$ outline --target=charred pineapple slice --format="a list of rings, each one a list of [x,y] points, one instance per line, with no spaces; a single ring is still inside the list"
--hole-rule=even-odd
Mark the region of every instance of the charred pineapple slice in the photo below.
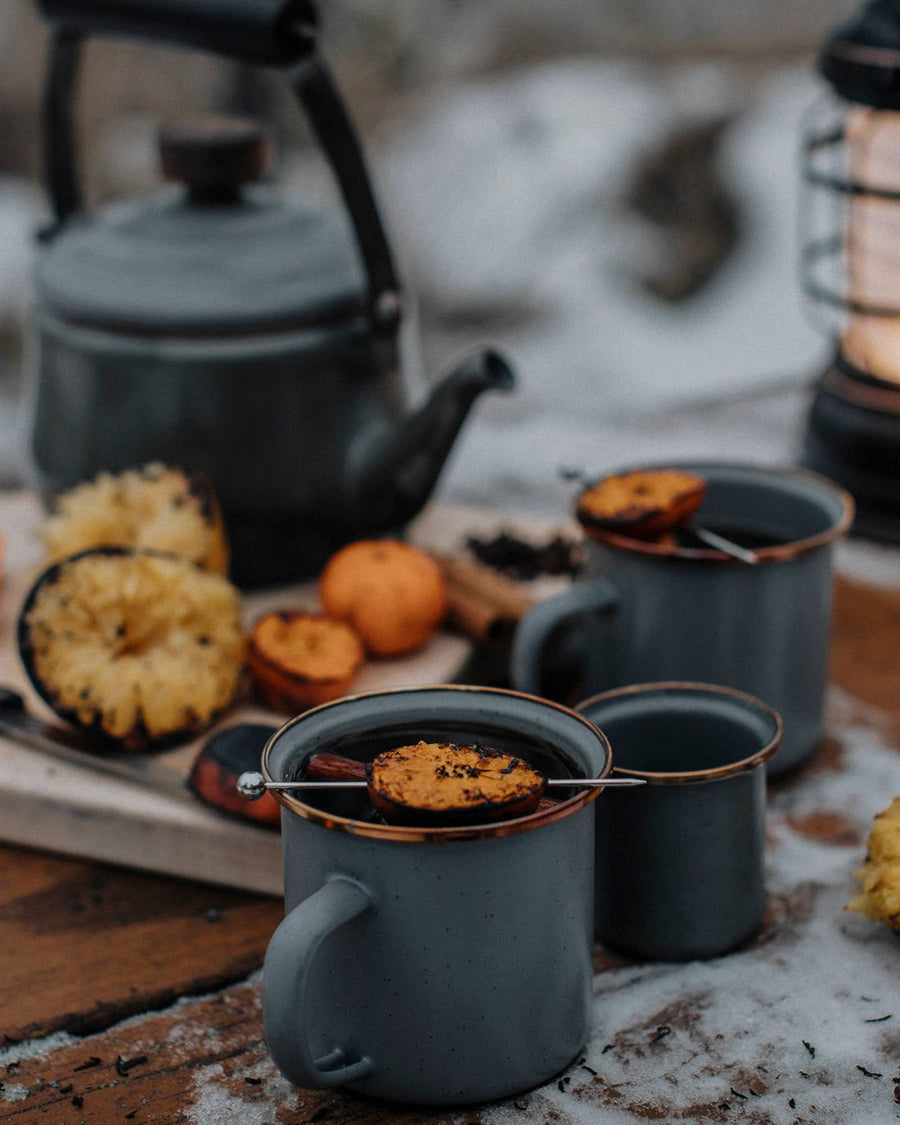
[[[219,504],[211,485],[202,475],[159,464],[152,464],[115,474],[104,473],[57,496],[41,533],[47,565],[88,549],[109,546],[122,546],[156,550],[188,558],[209,570],[226,574],[228,565],[228,546]]]
[[[415,744],[404,746],[379,754],[367,767],[368,792],[375,809],[390,823],[443,826],[485,822],[527,815],[536,808],[546,787],[546,780],[540,772],[518,757],[489,747],[426,742],[422,740]]]
[[[18,621],[18,645],[23,664],[36,690],[60,716],[131,750],[154,748],[198,734],[231,702],[239,686],[244,654],[239,592],[221,575],[209,573],[183,558],[127,548],[100,548],[78,554],[48,568],[37,580],[27,597]]]
[[[875,816],[867,842],[867,852],[863,866],[855,873],[861,889],[846,907],[874,920],[882,921],[900,933],[900,797],[896,797],[888,807]]]

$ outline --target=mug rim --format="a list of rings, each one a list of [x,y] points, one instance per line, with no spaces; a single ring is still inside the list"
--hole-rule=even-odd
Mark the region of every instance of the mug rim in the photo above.
[[[441,842],[506,837],[547,825],[569,816],[597,798],[604,787],[589,787],[548,809],[534,811],[526,816],[466,826],[442,827],[422,827],[371,823],[326,812],[289,793],[273,788],[272,795],[286,810],[304,819],[330,829],[379,840],[413,842]],[[608,777],[613,771],[612,750],[607,736],[586,716],[573,709],[544,698],[510,689],[459,684],[432,684],[368,690],[347,695],[309,709],[288,720],[269,737],[262,751],[260,769],[266,781],[277,781],[269,767],[269,759],[276,742],[288,731],[310,716],[356,700],[404,694],[408,696],[430,692],[458,692],[524,699],[577,720],[588,728],[604,749],[604,766],[595,777]]]
[[[826,491],[842,505],[842,512],[826,531],[785,543],[753,548],[760,562],[783,562],[836,541],[848,532],[855,516],[855,501],[850,493],[823,475],[799,466],[769,465],[751,462],[678,460],[670,462],[639,463],[618,468],[605,475],[616,475],[636,471],[668,468],[701,471],[707,469],[741,470],[804,480]],[[587,526],[578,518],[576,510],[579,496],[591,485],[586,483],[572,503],[573,516],[587,539],[618,550],[662,558],[720,561],[736,565],[746,565],[724,552],[710,547],[692,548],[646,540],[639,540],[615,531]]]
[[[783,722],[779,712],[753,695],[728,686],[688,681],[659,681],[624,686],[596,694],[578,703],[575,709],[579,714],[586,714],[589,707],[619,698],[635,695],[651,695],[677,691],[683,694],[705,695],[714,694],[727,697],[760,712],[773,721],[774,735],[765,745],[748,757],[720,766],[694,770],[666,771],[651,771],[615,766],[614,775],[644,779],[648,784],[681,785],[721,780],[740,773],[753,771],[769,760],[780,747],[783,737]]]

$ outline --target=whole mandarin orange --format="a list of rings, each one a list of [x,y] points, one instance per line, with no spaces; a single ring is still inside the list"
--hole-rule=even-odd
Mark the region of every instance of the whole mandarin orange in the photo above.
[[[357,633],[370,653],[383,656],[401,655],[419,649],[429,641],[446,613],[447,597],[443,575],[436,561],[427,553],[399,540],[357,540],[340,549],[327,563],[319,579],[318,592],[323,614],[348,622]]]

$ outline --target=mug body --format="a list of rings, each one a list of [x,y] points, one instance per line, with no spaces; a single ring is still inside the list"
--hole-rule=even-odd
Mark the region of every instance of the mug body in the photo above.
[[[719,684],[750,693],[776,709],[784,720],[784,744],[767,769],[771,776],[798,766],[812,751],[822,736],[831,616],[834,542],[852,519],[852,501],[828,482],[805,472],[754,467],[696,464],[680,466],[707,478],[709,493],[694,522],[725,533],[747,532],[761,559],[757,566],[747,565],[708,549],[660,548],[615,536],[589,543],[588,576],[606,576],[617,592],[616,610],[607,620],[587,623],[585,691],[652,681],[684,680]]]
[[[579,704],[580,711],[608,730],[618,749],[617,773],[643,778],[647,784],[596,806],[595,926],[598,938],[609,947],[646,960],[684,960],[722,955],[753,936],[764,913],[765,763],[776,750],[782,733],[778,714],[751,696],[715,686],[695,684],[647,684],[605,693]]]
[[[329,930],[312,955],[302,1003],[283,999],[294,992],[295,952],[276,932],[264,972],[264,1016],[267,1041],[277,1064],[297,1085],[342,1085],[372,1096],[410,1103],[461,1104],[501,1098],[544,1082],[570,1062],[588,1037],[591,1010],[594,819],[587,807],[592,790],[566,791],[559,806],[515,820],[455,829],[397,827],[365,819],[363,795],[332,797],[318,808],[284,796],[283,837],[287,918],[299,917],[298,942],[315,922],[310,904],[337,878],[347,880],[369,900],[354,916]],[[324,750],[368,759],[380,750],[419,737],[510,748],[548,772],[598,777],[611,769],[608,743],[592,724],[557,704],[497,690],[445,687],[365,694],[339,701],[294,719],[271,740],[263,764],[276,777],[289,778],[309,753]],[[336,1059],[351,1073],[348,1081],[331,1082],[328,1058]],[[315,1062],[312,1068],[296,1061],[295,1048],[300,1039]]]
[[[314,1057],[326,1056],[339,1043],[349,1059],[368,1054],[374,1063],[372,1073],[348,1085],[359,1092],[397,1101],[433,1104],[472,1103],[507,1096],[548,1080],[570,1062],[586,1041],[590,1026],[592,965],[593,827],[589,809],[578,815],[526,834],[438,845],[382,841],[339,833],[292,816],[284,828],[285,893],[288,911],[311,896],[334,870],[349,873],[367,888],[375,906],[342,927],[320,948],[307,995],[307,1032]]]

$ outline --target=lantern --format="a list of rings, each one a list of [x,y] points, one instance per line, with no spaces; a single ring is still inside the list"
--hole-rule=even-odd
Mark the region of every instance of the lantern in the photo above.
[[[857,500],[857,532],[900,542],[900,0],[871,0],[854,17],[837,27],[824,44],[818,68],[831,87],[828,98],[809,113],[803,139],[802,273],[804,287],[835,341],[834,357],[817,383],[807,423],[803,455],[804,463],[846,487]]]

